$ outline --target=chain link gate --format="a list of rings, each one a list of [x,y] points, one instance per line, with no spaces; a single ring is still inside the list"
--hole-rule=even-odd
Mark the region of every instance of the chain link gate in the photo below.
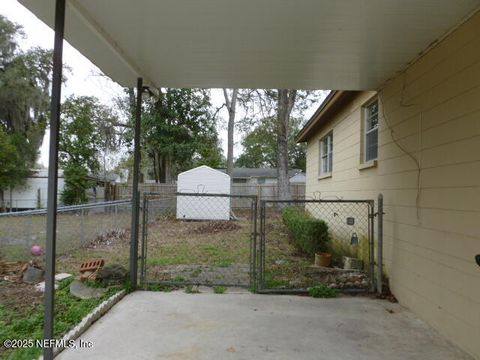
[[[144,284],[155,284],[227,286],[255,287],[257,221],[257,197],[202,193],[144,193],[143,211],[140,274],[140,281]]]
[[[260,219],[258,259],[258,279],[257,288],[259,292],[305,292],[310,287],[322,284],[344,291],[373,291],[375,279],[374,234],[375,216],[373,200],[293,200],[289,201],[273,200],[260,201]],[[321,235],[318,229],[322,229],[317,220],[323,220],[328,227],[328,251],[331,255],[332,267],[315,266],[313,253],[305,251],[304,244]],[[303,219],[302,225],[290,221],[292,214]]]

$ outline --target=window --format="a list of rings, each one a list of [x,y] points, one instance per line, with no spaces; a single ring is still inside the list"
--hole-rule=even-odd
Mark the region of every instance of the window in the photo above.
[[[266,182],[266,178],[264,177],[259,177],[257,180],[257,184],[265,184]]]
[[[364,126],[364,162],[366,162],[377,159],[378,153],[378,99],[373,102],[365,107]]]
[[[330,175],[332,171],[333,159],[333,133],[331,132],[320,140],[320,176]]]

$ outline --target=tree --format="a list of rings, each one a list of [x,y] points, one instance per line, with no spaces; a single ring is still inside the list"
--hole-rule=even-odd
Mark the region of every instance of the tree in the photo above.
[[[232,179],[234,164],[234,152],[233,154],[234,146],[234,134],[235,124],[236,108],[238,93],[238,89],[233,89],[230,96],[228,92],[224,87],[223,91],[225,100],[225,104],[229,115],[227,127],[227,173]]]
[[[288,146],[289,126],[290,116],[294,106],[297,94],[297,90],[279,89],[277,97],[277,159],[278,184],[279,200],[289,200],[291,197],[289,184],[288,169],[289,158],[288,157]]]
[[[94,184],[90,177],[97,174],[100,169],[100,161],[103,156],[102,149],[106,151],[110,146],[114,146],[114,131],[108,127],[113,127],[115,120],[109,108],[99,103],[98,99],[86,96],[76,97],[71,96],[63,103],[60,127],[59,158],[60,166],[64,169],[65,187],[61,200],[66,204],[79,204],[87,201],[85,190]]]
[[[220,168],[225,166],[226,160],[223,155],[223,151],[219,139],[216,133],[212,134],[208,141],[198,144],[198,148],[195,153],[192,159],[192,163],[187,167],[197,167],[202,165],[206,165],[215,168]]]
[[[32,48],[25,52],[18,51],[17,37],[21,32],[21,27],[0,16],[0,122],[4,130],[9,134],[14,132],[23,134],[32,148],[37,151],[41,144],[47,123],[49,106],[49,92],[52,67],[52,51],[39,48]]]
[[[4,179],[0,184],[0,197],[6,188],[23,184],[35,165],[39,148],[41,145],[47,124],[49,104],[49,91],[52,66],[52,52],[37,47],[24,52],[19,50],[17,40],[18,36],[22,35],[22,28],[0,15],[0,129],[2,133],[2,147],[0,151],[5,151],[9,154],[8,161],[16,158],[16,167],[6,175],[10,179]],[[13,155],[11,146],[16,149]]]
[[[29,167],[24,163],[21,162],[21,155],[15,142],[16,141],[21,141],[22,139],[17,136],[10,136],[0,128],[0,203],[0,209],[4,210],[4,204],[3,191],[9,188],[11,188],[24,183],[24,179],[29,175],[30,171]]]
[[[276,120],[276,129],[277,157],[278,187],[278,193],[279,199],[291,199],[289,186],[288,171],[289,160],[288,141],[289,137],[290,121],[292,114],[300,118],[303,118],[303,113],[318,97],[318,93],[311,91],[301,91],[285,89],[269,90],[260,90],[252,90],[242,98],[242,103],[247,112],[246,123],[250,122],[261,114],[264,119],[273,116]]]
[[[146,109],[142,123],[142,135],[144,146],[144,150],[153,165],[153,174],[156,182],[167,183],[172,183],[178,172],[188,169],[199,164],[204,164],[212,166],[217,166],[223,162],[217,134],[211,108],[209,91],[201,89],[161,89],[158,99],[146,103]]]
[[[257,126],[246,134],[242,141],[243,152],[236,161],[236,165],[242,167],[264,167],[277,168],[277,142],[276,117],[269,117],[261,120]],[[288,150],[289,168],[305,170],[306,148],[305,144],[296,144],[295,139],[295,135],[299,130],[302,124],[301,120],[293,117],[289,123],[288,138]]]

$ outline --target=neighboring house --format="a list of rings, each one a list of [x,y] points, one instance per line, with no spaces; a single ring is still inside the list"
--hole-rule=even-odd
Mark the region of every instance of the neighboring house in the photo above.
[[[116,200],[115,186],[122,183],[122,176],[118,174],[112,173],[105,173],[107,174],[102,173],[95,175],[89,175],[88,178],[96,183],[93,187],[87,189],[86,192],[88,203],[93,203],[107,201]]]
[[[299,184],[304,185],[306,182],[306,177],[305,173],[301,172],[289,178],[290,185],[291,184]]]
[[[34,209],[39,208],[45,208],[47,204],[48,173],[48,169],[38,169],[32,170],[32,174],[27,179],[25,185],[12,189],[11,191],[7,190],[4,191],[4,196],[5,208],[9,210],[12,209],[13,211]],[[63,170],[58,170],[58,203],[60,203],[60,195],[63,191],[64,187],[64,183]]]
[[[377,199],[379,192],[385,196],[384,249],[385,270],[393,293],[401,304],[408,307],[454,342],[472,354],[480,358],[480,269],[473,259],[480,251],[480,14],[476,13],[396,76],[372,91],[333,91],[297,136],[297,142],[307,142],[306,197],[320,193],[320,197],[340,196],[346,199]]]
[[[273,168],[234,168],[232,176],[232,180],[233,184],[258,185],[276,185],[278,176],[277,173],[277,169]],[[302,172],[298,169],[290,169],[289,172],[289,177],[291,178]],[[295,180],[296,183],[300,183],[301,176]],[[221,171],[225,172],[225,169],[218,169]]]

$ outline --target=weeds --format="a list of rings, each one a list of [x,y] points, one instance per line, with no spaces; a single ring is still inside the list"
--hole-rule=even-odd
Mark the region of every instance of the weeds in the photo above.
[[[170,292],[175,290],[179,288],[175,286],[168,284],[147,284],[142,287],[142,290],[148,291],[159,292]]]
[[[217,294],[224,294],[226,291],[227,290],[226,287],[220,286],[215,286],[214,288],[213,286],[214,293]]]
[[[59,338],[62,336],[77,324],[97,306],[111,296],[123,288],[119,286],[109,288],[105,294],[99,298],[84,300],[75,297],[70,294],[69,287],[74,278],[70,278],[63,281],[59,284],[59,288],[55,292],[55,322],[54,337]],[[26,339],[39,340],[43,338],[44,311],[43,305],[33,308],[29,308],[23,309],[22,313],[12,310],[0,305],[0,344],[6,339]],[[18,349],[6,351],[4,348],[0,348],[0,357],[11,359],[28,359],[37,358],[42,354],[42,349],[38,348]]]
[[[337,295],[337,290],[335,289],[322,284],[320,284],[309,289],[309,295],[315,298],[335,298]]]

